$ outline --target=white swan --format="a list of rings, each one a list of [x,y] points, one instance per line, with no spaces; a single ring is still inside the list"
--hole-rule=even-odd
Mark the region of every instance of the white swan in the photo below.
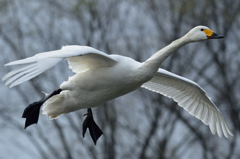
[[[4,66],[19,65],[19,66],[4,76],[2,80],[6,80],[6,85],[15,86],[33,78],[56,65],[59,62],[64,59],[68,60],[69,67],[76,74],[67,81],[63,82],[60,86],[62,92],[59,94],[55,94],[45,101],[43,105],[43,114],[47,115],[52,119],[57,117],[62,114],[68,113],[79,109],[95,107],[117,97],[121,96],[135,90],[140,87],[159,93],[173,99],[182,107],[191,114],[201,120],[204,124],[209,125],[210,129],[213,134],[217,133],[219,137],[233,135],[218,109],[200,86],[192,81],[159,68],[162,62],[177,49],[186,44],[193,42],[211,39],[223,38],[223,36],[219,36],[207,27],[203,26],[197,26],[191,30],[183,37],[174,41],[169,45],[160,50],[153,55],[146,61],[142,63],[136,61],[128,57],[117,55],[108,55],[100,51],[90,47],[84,46],[68,46],[64,47],[60,50],[53,51],[36,54],[35,56],[9,63]]]

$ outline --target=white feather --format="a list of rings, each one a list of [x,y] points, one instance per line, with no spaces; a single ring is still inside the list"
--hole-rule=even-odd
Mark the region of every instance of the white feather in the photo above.
[[[162,69],[159,69],[155,76],[148,82],[143,84],[142,87],[164,95],[168,97],[172,98],[182,107],[192,115],[196,117],[201,120],[204,124],[208,125],[213,133],[217,132],[220,137],[222,136],[222,132],[224,132],[225,137],[229,137],[226,134],[232,135],[232,133],[227,126],[219,110],[218,109],[207,95],[205,91],[196,83],[187,79]],[[175,92],[170,92],[167,90],[175,90]],[[210,125],[209,122],[209,118],[211,118]],[[209,112],[213,113],[209,115]],[[220,126],[223,124],[225,126]]]
[[[35,56],[21,60],[14,61],[7,64],[5,66],[19,65],[18,67],[7,74],[1,79],[4,81],[8,79],[8,81],[4,84],[7,85],[11,84],[11,87],[15,86],[33,78],[45,71],[52,68],[53,67],[58,63],[65,58],[69,61],[69,67],[76,73],[89,69],[101,67],[107,67],[112,65],[116,62],[115,61],[114,59],[110,58],[110,56],[93,48],[85,46],[67,46],[69,47],[64,47],[60,50],[53,51],[36,54]]]

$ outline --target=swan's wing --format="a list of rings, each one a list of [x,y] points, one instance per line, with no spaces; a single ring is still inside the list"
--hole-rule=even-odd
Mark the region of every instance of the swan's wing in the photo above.
[[[67,59],[69,63],[69,67],[76,73],[89,69],[100,67],[104,67],[109,66],[107,67],[114,65],[117,61],[115,60],[110,56],[100,51],[90,47],[86,46],[66,46],[59,50],[53,51],[36,54],[36,55],[28,58],[11,62],[5,65],[6,66],[17,65],[19,66],[17,67],[7,74],[2,78],[3,81],[7,80],[5,84],[5,85],[9,85],[10,83],[10,87],[13,87],[33,78],[47,70],[53,67],[63,59]]]
[[[99,51],[93,48],[88,47],[88,53],[83,56],[79,55],[69,57],[65,58],[68,60],[69,68],[75,73],[79,73],[87,70],[90,69],[104,67],[110,67],[116,64],[118,62],[115,60],[109,55]],[[78,50],[79,46],[73,46],[71,47],[63,47],[63,50],[67,51],[65,52],[70,52],[75,49]]]
[[[227,139],[229,135],[233,136],[232,132],[229,129],[219,110],[218,109],[207,95],[206,93],[199,85],[192,81],[177,75],[169,72],[163,69],[159,69],[155,76],[149,81],[143,84],[142,87],[152,91],[156,92],[173,99],[175,101],[182,107],[192,115],[196,117],[201,120],[204,124],[209,125],[210,129],[213,134],[217,133],[221,138],[223,133]]]

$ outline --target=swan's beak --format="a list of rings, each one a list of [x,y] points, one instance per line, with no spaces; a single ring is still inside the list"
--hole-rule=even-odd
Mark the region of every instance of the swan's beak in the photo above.
[[[209,40],[210,39],[217,39],[224,38],[224,36],[223,35],[219,35],[213,32],[214,33],[210,36],[207,36]]]
[[[209,29],[205,29],[204,31],[208,39],[217,39],[224,38],[224,36],[223,35],[219,35],[215,33],[211,30]]]

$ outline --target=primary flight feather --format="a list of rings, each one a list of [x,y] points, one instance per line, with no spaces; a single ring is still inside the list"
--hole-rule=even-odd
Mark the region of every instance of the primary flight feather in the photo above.
[[[211,39],[224,38],[215,33],[207,27],[203,26],[197,26],[191,30],[181,38],[174,41],[170,44],[157,52],[144,62],[138,62],[128,57],[117,55],[109,55],[88,46],[66,46],[59,50],[36,54],[35,56],[9,63],[5,66],[18,65],[16,68],[4,76],[2,80],[6,81],[6,85],[13,87],[33,78],[45,71],[53,67],[62,60],[65,59],[68,61],[69,67],[76,74],[60,85],[61,93],[51,96],[44,101],[42,110],[44,114],[48,115],[52,119],[56,118],[62,114],[68,113],[74,111],[85,108],[90,108],[98,106],[110,100],[135,90],[140,87],[159,93],[172,99],[192,115],[201,120],[204,124],[209,125],[210,129],[213,134],[217,133],[220,137],[225,136],[233,135],[218,109],[200,86],[192,81],[159,68],[162,62],[177,49],[189,43]]]

